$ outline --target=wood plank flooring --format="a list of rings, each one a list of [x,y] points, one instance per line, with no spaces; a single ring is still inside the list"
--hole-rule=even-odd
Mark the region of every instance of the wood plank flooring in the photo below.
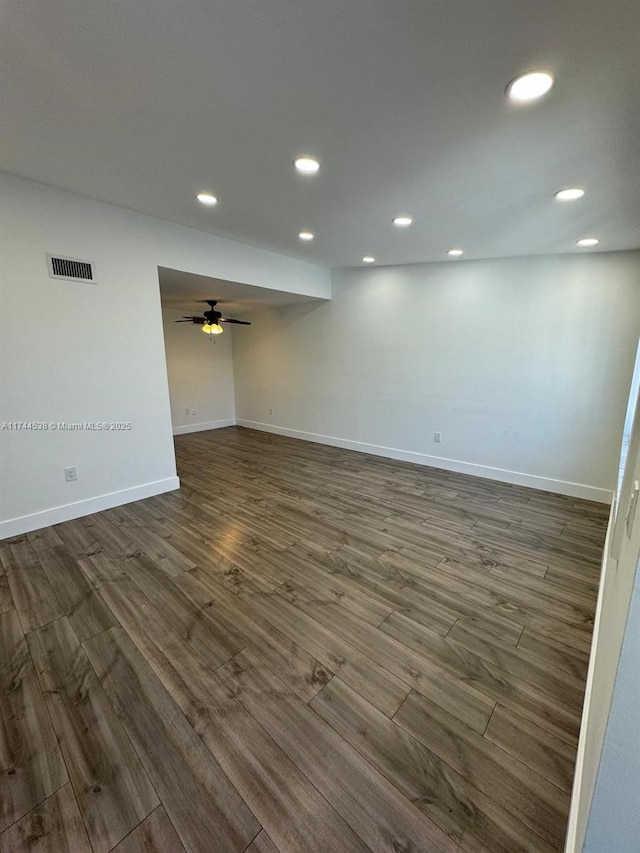
[[[0,852],[244,853],[552,853],[563,848],[608,507],[593,503],[242,429],[232,428],[176,437],[180,490],[0,542],[0,685]]]

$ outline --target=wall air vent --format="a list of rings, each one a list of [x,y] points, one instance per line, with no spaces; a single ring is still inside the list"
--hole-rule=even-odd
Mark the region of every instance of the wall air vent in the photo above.
[[[96,283],[95,272],[95,266],[92,262],[84,260],[47,254],[47,261],[50,278],[95,283]]]

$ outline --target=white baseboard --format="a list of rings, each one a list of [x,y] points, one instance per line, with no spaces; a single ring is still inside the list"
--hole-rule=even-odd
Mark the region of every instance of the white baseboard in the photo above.
[[[211,430],[232,426],[236,425],[236,418],[229,418],[208,422],[202,422],[173,427],[173,434],[177,435],[195,432]]]
[[[235,423],[239,426],[294,438],[427,466],[541,490],[589,500],[610,505],[613,495],[612,491],[593,486],[548,478],[451,459],[330,436],[286,428],[238,418]]]
[[[63,505],[31,514],[7,520],[0,522],[0,539],[8,538],[55,524],[70,520],[180,488],[180,482],[178,477],[174,476],[157,481]]]

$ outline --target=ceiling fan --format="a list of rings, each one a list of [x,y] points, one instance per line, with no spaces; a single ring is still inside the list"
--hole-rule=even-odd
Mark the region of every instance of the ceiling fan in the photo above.
[[[217,311],[215,307],[217,304],[217,300],[202,300],[210,306],[210,309],[204,312],[203,316],[183,316],[183,318],[174,322],[189,322],[201,326],[204,333],[217,335],[223,332],[222,323],[228,323],[246,325],[251,325],[252,322],[229,318],[224,318],[221,312]]]

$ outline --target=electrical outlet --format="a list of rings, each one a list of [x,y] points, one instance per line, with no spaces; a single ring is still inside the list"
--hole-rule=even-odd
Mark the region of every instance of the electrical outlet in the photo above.
[[[64,469],[65,479],[68,482],[72,482],[78,479],[77,475],[77,471],[75,467],[68,467]]]
[[[439,443],[442,441],[442,432],[438,431],[437,431],[435,432],[434,433],[434,442]]]
[[[185,408],[184,414],[186,415],[184,416],[189,416],[190,414],[190,410],[189,408]]]
[[[268,409],[268,413],[271,417],[273,414],[273,409],[274,408],[270,407]]]

